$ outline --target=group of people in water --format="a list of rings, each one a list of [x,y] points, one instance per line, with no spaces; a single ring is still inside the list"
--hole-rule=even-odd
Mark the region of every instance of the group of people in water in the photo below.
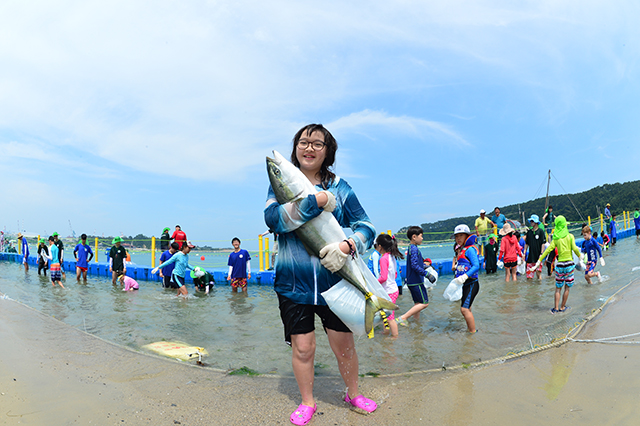
[[[214,283],[211,273],[199,267],[194,267],[189,264],[188,254],[196,246],[186,239],[186,234],[181,230],[180,225],[176,225],[176,230],[172,236],[168,236],[169,227],[164,229],[160,247],[166,248],[161,254],[159,267],[152,270],[153,274],[160,272],[163,287],[177,289],[178,295],[186,296],[188,293],[185,284],[186,271],[191,270],[194,283],[197,291],[203,291],[208,294]],[[46,276],[49,269],[52,285],[65,288],[62,282],[66,277],[66,273],[62,267],[64,259],[64,244],[55,231],[47,240],[43,238],[38,241],[37,257],[38,273]],[[138,282],[133,278],[126,275],[127,266],[130,256],[123,244],[123,239],[118,236],[112,239],[112,246],[109,251],[109,271],[111,275],[113,285],[120,285],[124,291],[134,291],[140,288]],[[229,267],[227,279],[231,282],[231,287],[235,293],[240,289],[243,293],[247,294],[247,281],[251,276],[250,261],[251,257],[248,251],[240,248],[240,241],[237,237],[232,240],[234,250],[230,253],[228,263]],[[77,281],[81,282],[81,277],[86,283],[89,264],[94,256],[91,246],[87,244],[87,234],[81,234],[81,240],[75,247],[73,251]],[[21,244],[22,262],[26,270],[29,270],[28,258],[30,253],[26,237],[19,232],[17,238]]]

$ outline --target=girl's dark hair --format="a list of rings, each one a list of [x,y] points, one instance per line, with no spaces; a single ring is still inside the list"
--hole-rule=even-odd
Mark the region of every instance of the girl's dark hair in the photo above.
[[[325,150],[325,158],[323,163],[319,172],[319,176],[323,189],[328,189],[328,187],[334,180],[336,176],[330,169],[335,161],[335,155],[338,147],[335,139],[329,131],[321,124],[308,124],[299,130],[295,135],[293,139],[293,147],[291,155],[291,161],[298,169],[300,165],[296,154],[298,142],[302,135],[306,131],[310,135],[315,132],[321,132],[324,136]]]
[[[395,237],[390,236],[387,234],[380,234],[376,239],[376,244],[382,247],[384,250],[397,259],[404,259],[403,255],[398,249],[397,243]]]

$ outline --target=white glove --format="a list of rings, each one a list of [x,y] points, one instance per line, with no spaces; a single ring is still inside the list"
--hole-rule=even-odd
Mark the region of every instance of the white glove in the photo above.
[[[349,256],[341,251],[340,247],[340,243],[336,242],[327,245],[320,250],[319,255],[321,259],[321,264],[330,271],[334,273],[341,269],[344,265],[348,257]]]
[[[540,261],[537,261],[535,265],[533,267],[529,268],[529,272],[533,272],[537,270],[541,263]]]
[[[158,272],[159,268],[160,267],[155,267],[157,268],[152,269],[151,273],[154,274],[156,274]]]
[[[326,204],[324,205],[323,210],[327,212],[331,212],[335,209],[336,205],[336,200],[334,194],[333,194],[329,191],[321,191],[326,194],[328,199]]]
[[[504,267],[504,262],[500,260],[498,260],[496,264],[496,265],[499,269],[503,269]]]
[[[468,279],[468,275],[466,274],[464,274],[458,277],[453,280],[454,281],[459,285],[463,285],[466,281]]]
[[[600,262],[601,266],[605,266],[605,262],[604,258],[600,257]]]

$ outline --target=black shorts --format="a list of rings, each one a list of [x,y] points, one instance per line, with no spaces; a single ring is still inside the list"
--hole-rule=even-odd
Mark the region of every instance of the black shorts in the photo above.
[[[172,274],[171,279],[172,288],[179,288],[185,285],[185,277],[181,277],[174,274]]]
[[[463,293],[461,301],[461,307],[464,308],[470,309],[472,305],[475,298],[479,291],[479,282],[476,278],[475,280],[467,280],[463,286]]]
[[[298,304],[285,297],[278,294],[279,306],[281,318],[284,326],[285,342],[291,346],[291,335],[304,334],[309,333],[315,330],[315,313],[319,316],[325,329],[335,330],[334,331],[351,333],[351,330],[325,305],[306,305]]]
[[[173,283],[171,279],[171,275],[167,276],[166,274],[163,278],[163,287],[166,288],[178,288],[178,286]]]
[[[640,236],[640,229],[636,229],[635,232],[636,236]]]
[[[517,261],[513,261],[515,262],[505,262],[504,265],[505,268],[510,268],[517,267]]]

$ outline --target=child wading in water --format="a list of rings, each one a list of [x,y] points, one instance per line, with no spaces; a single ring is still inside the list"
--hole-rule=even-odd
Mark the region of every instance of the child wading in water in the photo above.
[[[43,252],[42,251],[42,255],[47,258],[50,262],[50,278],[53,286],[55,287],[56,283],[61,287],[65,288],[61,281],[61,266],[59,258],[59,251],[58,247],[55,242],[52,235],[49,239],[49,253]]]
[[[555,220],[555,229],[552,237],[553,239],[551,243],[541,255],[537,262],[530,271],[536,270],[544,258],[548,254],[552,251],[557,248],[556,280],[555,301],[554,308],[551,309],[551,313],[564,312],[570,308],[566,305],[568,298],[570,289],[573,285],[574,281],[574,273],[575,265],[571,254],[572,250],[579,258],[581,255],[580,249],[576,246],[574,236],[570,234],[567,228],[566,220],[564,216],[557,216]],[[562,303],[559,307],[561,293],[564,286],[564,293],[562,296]]]
[[[410,226],[407,231],[407,238],[411,241],[407,252],[406,275],[406,282],[412,296],[415,305],[395,320],[403,326],[408,326],[407,319],[412,316],[416,319],[420,319],[420,312],[428,307],[429,302],[427,290],[424,285],[424,278],[429,275],[425,268],[424,260],[418,248],[423,240],[423,231],[421,227],[417,226]]]
[[[591,278],[596,277],[601,281],[600,272],[595,271],[596,264],[599,256],[601,265],[604,266],[605,262],[602,256],[602,252],[599,244],[592,236],[591,228],[589,226],[585,226],[582,231],[584,239],[581,252],[586,253],[587,257],[585,272],[585,278],[588,283],[592,285]]]
[[[508,222],[506,223],[499,233],[503,236],[500,247],[499,259],[504,262],[505,276],[505,281],[509,282],[513,277],[513,281],[517,281],[517,269],[518,261],[522,254],[520,245],[518,239],[515,235],[515,231]]]
[[[395,303],[399,295],[398,285],[395,280],[397,275],[397,259],[402,259],[405,257],[399,252],[395,238],[386,234],[381,234],[376,239],[375,243],[380,254],[379,265],[379,275],[378,280],[388,294],[392,302]],[[395,314],[393,311],[388,319],[392,338],[398,336],[398,325],[395,319]],[[387,329],[382,332],[387,335]]]
[[[478,251],[475,245],[477,239],[477,235],[472,235],[467,225],[457,225],[454,231],[455,244],[457,246],[455,262],[455,280],[458,284],[463,285],[461,304],[461,312],[465,320],[470,333],[476,333],[475,320],[471,310],[471,307],[479,289],[478,273],[480,268],[480,264],[478,256]]]

